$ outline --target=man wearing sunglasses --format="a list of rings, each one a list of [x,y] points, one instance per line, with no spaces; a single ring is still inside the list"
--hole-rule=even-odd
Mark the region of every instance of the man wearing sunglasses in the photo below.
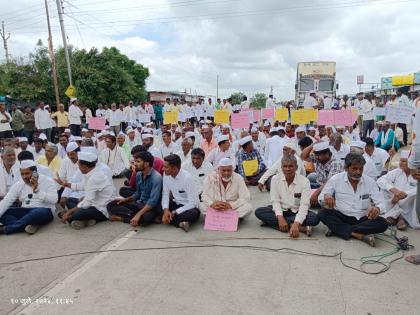
[[[24,231],[30,234],[34,234],[37,230],[39,226],[44,225],[53,220],[53,216],[52,212],[58,197],[56,187],[53,180],[41,174],[38,174],[35,162],[31,160],[25,160],[20,163],[20,171],[21,179],[11,187],[9,191],[0,203],[0,223],[4,224],[0,228],[0,234],[10,234]],[[20,207],[11,207],[17,199],[21,203]]]

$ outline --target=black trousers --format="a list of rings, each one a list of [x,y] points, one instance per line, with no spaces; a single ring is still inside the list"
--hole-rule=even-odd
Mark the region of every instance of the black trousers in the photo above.
[[[255,210],[255,216],[260,220],[266,225],[275,229],[279,229],[278,220],[271,206],[261,207]],[[305,220],[303,221],[302,226],[315,226],[319,224],[319,217],[313,211],[308,211],[308,213]],[[283,212],[283,216],[289,225],[293,224],[295,220],[296,214],[289,210]]]
[[[96,207],[91,207],[84,209],[80,209],[74,213],[70,219],[69,218],[69,223],[70,223],[75,220],[85,221],[94,219],[98,222],[102,221],[106,221],[107,219],[103,213],[95,208]]]
[[[179,226],[179,223],[184,222],[188,222],[191,224],[195,222],[199,219],[200,215],[200,212],[198,208],[193,208],[183,212],[180,214],[176,214],[172,221],[171,222],[172,225]],[[184,205],[178,205],[174,202],[170,200],[169,209],[171,212],[183,206]]]
[[[403,140],[404,146],[407,145],[408,138],[407,125],[402,123],[398,123],[397,126],[401,128],[403,132]]]
[[[71,134],[74,136],[81,136],[81,125],[71,124],[70,126]]]
[[[354,217],[345,215],[337,210],[326,209],[324,208],[317,213],[321,221],[336,235],[346,240],[350,239],[352,232],[358,233],[366,235],[380,233],[384,232],[388,227],[388,223],[383,217],[379,217],[375,219],[368,219],[366,216],[359,219]]]
[[[115,204],[108,204],[107,209],[109,213],[123,218],[123,222],[130,223],[131,219],[136,215],[138,211],[142,209],[146,205],[142,203],[130,203],[128,204],[119,205]],[[138,225],[145,226],[149,225],[154,223],[156,217],[162,216],[162,209],[160,204],[151,209],[151,210],[145,213],[141,218]]]
[[[272,177],[275,175],[271,176],[270,176],[265,183],[265,186],[268,192],[269,191],[271,190],[271,183]]]
[[[70,197],[70,198],[67,199],[66,204],[67,208],[70,209],[75,208],[79,202],[79,199]]]
[[[120,196],[124,197],[122,198],[127,198],[131,196],[135,193],[136,189],[135,188],[127,187],[121,187],[119,191]]]

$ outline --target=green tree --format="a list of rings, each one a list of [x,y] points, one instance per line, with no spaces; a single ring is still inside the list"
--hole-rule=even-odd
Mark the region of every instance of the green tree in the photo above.
[[[76,95],[81,102],[93,107],[99,102],[105,103],[134,101],[139,102],[146,100],[147,95],[146,88],[146,80],[149,75],[149,70],[123,54],[115,47],[105,48],[100,52],[96,48],[92,48],[88,51],[70,47],[69,51],[74,85],[76,89]],[[7,65],[0,65],[0,94],[10,94],[13,98],[34,102],[38,100],[53,103],[55,101],[48,50],[39,40],[35,49],[29,56],[29,59],[20,62],[16,60]],[[64,93],[68,86],[68,76],[63,47],[59,48],[55,53],[57,72],[61,102],[65,104],[68,99]]]
[[[251,98],[251,102],[250,106],[253,108],[258,108],[256,109],[264,108],[266,103],[267,97],[264,93],[257,93]]]
[[[234,92],[236,93],[232,93],[230,97],[232,101],[232,105],[234,105],[241,104],[243,100],[243,98],[245,95],[244,93],[240,92]]]

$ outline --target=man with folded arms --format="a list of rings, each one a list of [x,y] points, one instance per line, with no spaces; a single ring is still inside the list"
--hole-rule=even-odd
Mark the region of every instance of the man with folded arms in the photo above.
[[[205,214],[208,208],[212,208],[217,211],[236,210],[239,218],[243,218],[250,214],[252,210],[250,202],[250,193],[242,177],[238,174],[233,172],[233,161],[229,158],[223,158],[219,163],[218,169],[208,175],[204,181],[202,197],[202,201],[200,207],[201,212]]]
[[[281,171],[272,178],[270,195],[271,197],[272,206],[258,208],[255,212],[256,217],[258,218],[266,225],[284,232],[289,232],[290,237],[297,238],[300,232],[306,233],[307,237],[312,235],[312,227],[319,223],[319,219],[315,213],[309,211],[310,197],[311,190],[309,180],[305,177],[297,173],[297,160],[295,156],[291,155],[285,155],[281,161]]]
[[[382,200],[382,196],[374,179],[362,174],[366,162],[362,154],[356,153],[349,153],[345,159],[345,171],[335,175],[329,179],[324,188],[319,196],[319,202],[324,208],[318,212],[319,219],[329,228],[326,236],[336,235],[346,240],[352,237],[362,241],[373,247],[375,246],[375,239],[374,234],[384,232],[388,226],[387,222],[384,218],[380,216],[380,210],[379,205]]]
[[[162,214],[162,209],[160,204],[162,187],[162,177],[153,167],[154,158],[151,153],[144,151],[133,154],[135,168],[137,172],[136,179],[136,189],[133,195],[123,199],[113,201],[112,203],[108,204],[107,208],[111,216],[111,220],[129,223],[133,226],[145,226],[155,222],[155,218],[161,218]]]
[[[20,173],[21,179],[11,187],[9,191],[0,203],[0,222],[4,225],[0,227],[0,234],[10,234],[25,231],[29,234],[34,234],[37,230],[39,226],[44,225],[53,220],[53,216],[52,212],[58,197],[56,188],[53,180],[41,174],[38,174],[35,162],[31,160],[25,160],[20,163]],[[21,203],[21,207],[11,207],[17,199]]]

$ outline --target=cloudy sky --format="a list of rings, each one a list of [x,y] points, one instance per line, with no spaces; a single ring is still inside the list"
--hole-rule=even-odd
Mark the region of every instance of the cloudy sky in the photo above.
[[[419,28],[420,0],[206,0],[145,0],[141,1],[123,0],[63,0],[65,25],[69,43],[79,48],[115,46],[131,58],[149,67],[151,75],[147,82],[147,90],[185,90],[204,95],[216,95],[216,78],[219,74],[219,95],[226,97],[238,90],[250,96],[259,91],[268,94],[272,85],[275,97],[280,100],[293,98],[297,63],[303,61],[337,61],[337,78],[340,85],[339,94],[352,93],[358,90],[356,76],[363,73],[366,82],[379,83],[382,76],[408,73],[420,70]],[[24,56],[33,50],[38,38],[47,43],[44,0],[0,0],[0,5],[7,30],[12,34],[9,43],[10,54],[14,57]],[[55,48],[62,44],[59,28],[56,0],[48,0]],[[0,47],[0,60],[4,61],[4,49]]]

